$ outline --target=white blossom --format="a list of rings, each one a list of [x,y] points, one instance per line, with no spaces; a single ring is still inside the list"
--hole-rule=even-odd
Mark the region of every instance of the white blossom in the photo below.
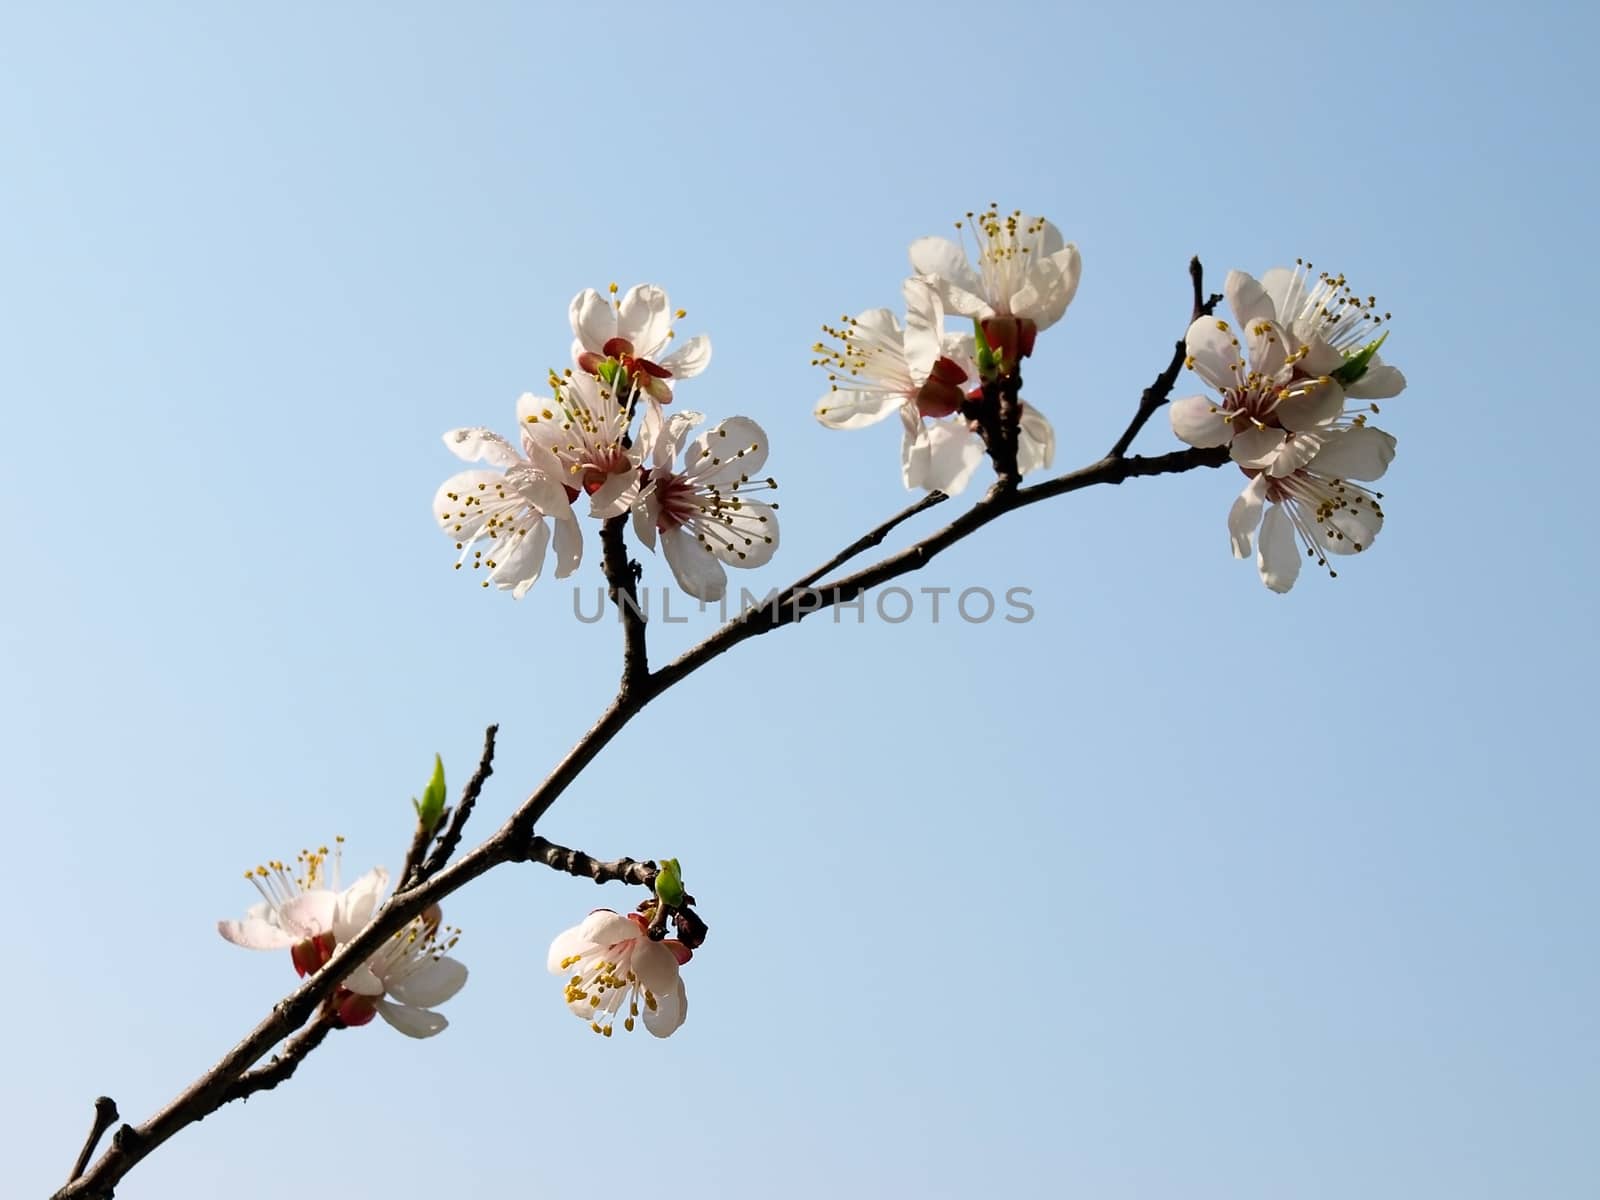
[[[583,922],[557,936],[550,947],[547,966],[552,973],[566,977],[564,993],[569,1010],[589,1023],[595,1032],[610,1037],[614,1021],[626,1004],[623,1027],[631,1032],[641,1016],[647,1030],[657,1037],[668,1037],[682,1025],[687,1013],[686,995],[679,968],[692,958],[689,948],[673,938],[654,941],[647,936],[645,919],[637,913],[623,915],[604,909],[593,911]]]
[[[327,961],[336,945],[350,939],[369,921],[388,882],[388,873],[382,866],[369,871],[346,888],[341,888],[340,875],[343,838],[338,838],[333,849],[302,850],[293,868],[276,859],[244,873],[262,897],[240,920],[221,920],[216,925],[221,936],[235,945],[258,950],[290,949],[293,965],[301,976],[314,972]]]
[[[440,910],[434,906],[399,930],[344,982],[336,1000],[338,1015],[348,1025],[362,1025],[376,1014],[401,1033],[414,1038],[430,1038],[448,1026],[447,1019],[432,1010],[455,995],[467,981],[467,967],[446,954],[459,940],[460,930],[440,925]]]

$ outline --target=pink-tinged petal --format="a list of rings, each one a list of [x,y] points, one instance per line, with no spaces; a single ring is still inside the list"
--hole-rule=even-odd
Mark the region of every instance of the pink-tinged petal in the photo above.
[[[338,894],[328,890],[319,888],[308,892],[301,893],[282,905],[279,910],[279,920],[285,929],[301,938],[308,938],[333,930],[338,906]]]
[[[957,419],[919,424],[915,429],[908,427],[902,450],[903,481],[908,489],[939,490],[952,497],[965,489],[984,456],[983,445],[964,420]]]
[[[615,310],[611,301],[593,289],[585,289],[574,298],[569,307],[569,318],[576,342],[584,350],[599,353],[606,342],[617,335],[617,323]]]
[[[440,1014],[421,1008],[414,1008],[384,1000],[377,1003],[378,1012],[389,1025],[404,1035],[417,1039],[423,1039],[435,1036],[448,1026],[448,1020]]]
[[[1344,410],[1344,392],[1333,380],[1324,376],[1320,378],[1297,381],[1275,407],[1273,412],[1286,428],[1295,431],[1314,430],[1327,425],[1338,417]]]
[[[709,365],[712,355],[711,341],[706,334],[692,336],[680,347],[658,364],[671,372],[673,378],[678,379],[692,378],[703,372]]]
[[[1018,468],[1023,475],[1038,470],[1048,470],[1053,463],[1055,451],[1055,437],[1052,425],[1038,409],[1024,403],[1021,407],[1018,446]]]
[[[547,969],[554,974],[565,974],[571,972],[576,964],[572,961],[594,952],[597,948],[596,944],[586,936],[581,926],[565,930],[552,941],[547,957]]]
[[[905,280],[902,289],[906,312],[906,324],[902,339],[905,360],[911,383],[918,386],[925,382],[934,364],[942,355],[943,328],[943,306],[936,291],[923,279],[913,277]]]
[[[1219,391],[1225,391],[1238,385],[1242,380],[1244,363],[1240,344],[1232,326],[1225,321],[1214,317],[1201,317],[1194,321],[1188,329],[1185,339],[1188,366],[1208,384]]]
[[[1268,482],[1265,476],[1258,476],[1250,481],[1236,499],[1230,510],[1228,522],[1232,551],[1235,558],[1246,558],[1251,552],[1252,538],[1260,521]]]
[[[660,543],[665,557],[680,587],[689,595],[696,599],[709,602],[721,600],[726,591],[726,575],[723,567],[715,555],[681,527],[660,533]]]
[[[1290,475],[1313,460],[1321,450],[1325,439],[1322,433],[1304,432],[1291,435],[1286,439],[1271,463],[1268,473],[1273,479]]]
[[[617,312],[616,335],[632,343],[635,354],[648,359],[655,359],[662,348],[667,344],[672,318],[668,296],[664,290],[654,284],[640,284],[633,287],[625,294]]]
[[[1400,370],[1383,362],[1380,357],[1375,356],[1362,376],[1346,388],[1346,394],[1354,399],[1373,400],[1387,399],[1399,395],[1406,385],[1405,378]]]
[[[218,921],[217,926],[220,935],[234,945],[256,950],[281,950],[293,946],[299,939],[275,924],[256,916],[248,916],[241,921],[227,920]]]
[[[1328,437],[1324,446],[1312,462],[1311,469],[1316,473],[1333,479],[1369,482],[1381,478],[1394,458],[1397,440],[1385,431],[1371,426],[1352,427]]]
[[[385,985],[368,964],[363,964],[343,981],[343,986],[348,990],[358,995],[373,997],[385,995]]]
[[[653,1010],[646,1005],[642,1014],[646,1029],[655,1037],[666,1038],[682,1026],[687,1014],[686,992],[681,979],[674,990],[664,993],[656,993],[657,1006]]]
[[[1201,448],[1211,448],[1227,444],[1232,439],[1233,425],[1226,420],[1219,406],[1206,396],[1194,395],[1175,400],[1169,407],[1169,417],[1174,434],[1189,445]]]
[[[444,444],[460,458],[468,462],[485,461],[496,467],[508,467],[520,461],[517,451],[504,437],[483,427],[470,427],[449,431],[443,437]]]
[[[1224,285],[1224,294],[1229,310],[1240,327],[1246,327],[1257,321],[1276,321],[1278,314],[1272,298],[1262,284],[1249,274],[1239,270],[1230,270]]]
[[[1383,520],[1381,513],[1370,503],[1361,498],[1355,498],[1348,506],[1329,514],[1318,527],[1321,547],[1330,554],[1345,555],[1359,553],[1369,548],[1382,528]]]
[[[363,875],[340,894],[331,917],[331,928],[338,943],[348,942],[370,922],[380,899],[388,884],[389,876],[386,868],[377,867]]]
[[[388,991],[393,998],[403,1004],[431,1009],[447,1001],[460,991],[468,977],[467,968],[458,961],[448,957],[425,960],[402,977],[391,982]]]
[[[884,391],[861,391],[840,389],[831,391],[818,401],[814,414],[819,422],[828,428],[844,430],[863,428],[881,421],[903,404],[906,397],[896,393]]]
[[[1259,575],[1265,585],[1274,592],[1285,593],[1291,589],[1299,573],[1301,562],[1300,547],[1290,519],[1281,504],[1273,504],[1268,510],[1262,523],[1257,560]]]
[[[1282,448],[1286,438],[1284,430],[1273,427],[1262,429],[1247,425],[1237,430],[1230,446],[1230,455],[1235,462],[1244,467],[1259,468],[1270,466]]]
[[[556,563],[555,578],[569,577],[581,564],[583,541],[581,526],[575,517],[555,519],[553,523]]]

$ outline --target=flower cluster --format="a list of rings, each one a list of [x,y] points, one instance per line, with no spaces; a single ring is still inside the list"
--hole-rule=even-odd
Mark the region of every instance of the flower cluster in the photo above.
[[[965,488],[984,455],[986,434],[1001,430],[996,407],[1005,384],[1020,388],[1019,361],[1032,354],[1038,334],[1061,319],[1076,292],[1081,271],[1080,254],[1047,219],[1016,213],[1002,214],[993,206],[981,213],[969,213],[955,226],[973,241],[971,249],[941,236],[918,239],[909,249],[913,275],[903,283],[904,324],[887,308],[870,309],[823,328],[828,340],[815,343],[813,364],[827,369],[830,390],[815,406],[816,419],[829,428],[852,429],[874,424],[898,411],[903,429],[901,460],[904,486],[954,494]],[[1046,417],[1018,397],[1014,448],[1018,472],[1049,468],[1054,458],[1054,432]],[[971,319],[972,332],[945,330],[946,316]]]
[[[610,1038],[617,1014],[627,1005],[623,1028],[630,1033],[641,1016],[647,1030],[657,1037],[668,1037],[682,1025],[687,1013],[686,993],[679,968],[690,960],[693,952],[677,939],[651,940],[646,919],[636,912],[624,915],[602,908],[591,913],[583,922],[557,936],[548,953],[548,970],[566,977],[565,998],[570,1011],[589,1023],[594,1032]]]
[[[665,414],[677,382],[700,374],[710,362],[711,344],[705,335],[692,337],[673,353],[663,354],[676,335],[671,324],[686,314],[671,308],[666,291],[654,285],[637,285],[618,300],[614,283],[608,297],[588,288],[570,304],[572,366],[549,375],[549,396],[522,395],[516,407],[519,436],[516,444],[484,428],[461,428],[445,434],[445,444],[461,458],[488,466],[454,475],[440,487],[433,502],[436,520],[461,553],[456,565],[483,572],[482,582],[523,597],[538,579],[554,543],[556,578],[569,576],[582,562],[583,537],[576,505],[586,497],[588,516],[602,521],[630,514],[636,532],[652,549],[658,541],[680,587],[700,601],[720,601],[726,590],[725,566],[748,568],[766,563],[778,545],[777,506],[750,497],[776,487],[775,479],[756,476],[767,456],[767,439],[759,425],[745,417],[731,418],[683,447],[689,431],[705,419],[698,413]]]
[[[1314,274],[1310,263],[1297,262],[1296,268],[1274,268],[1258,280],[1242,271],[1231,271],[1223,289],[1235,323],[1209,316],[1195,320],[1186,334],[1187,366],[1216,391],[1216,396],[1193,395],[1174,402],[1169,414],[1175,435],[1196,447],[1225,447],[1249,480],[1227,518],[1234,556],[1249,556],[1254,536],[1259,575],[1269,589],[1286,593],[1297,579],[1303,552],[1334,575],[1328,556],[1356,554],[1370,546],[1382,527],[1381,495],[1363,486],[1382,477],[1395,453],[1395,438],[1367,422],[1378,401],[1401,393],[1405,376],[1378,356],[1390,314],[1378,312],[1375,298],[1356,295],[1342,275]]]
[[[289,950],[294,969],[302,976],[321,970],[339,945],[349,942],[370,923],[389,879],[383,867],[372,869],[346,888],[340,886],[341,837],[331,852],[327,846],[300,852],[293,870],[286,863],[275,860],[245,873],[262,897],[241,919],[218,921],[218,932],[232,944],[255,950]],[[435,905],[398,932],[336,989],[330,1002],[342,1025],[364,1025],[378,1015],[403,1034],[416,1038],[431,1037],[447,1027],[447,1019],[432,1010],[456,994],[466,982],[467,968],[447,955],[459,937],[459,930],[442,926],[440,910]]]

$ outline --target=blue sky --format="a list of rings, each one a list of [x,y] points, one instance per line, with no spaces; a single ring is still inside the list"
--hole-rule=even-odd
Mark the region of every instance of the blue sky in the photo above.
[[[463,580],[427,506],[454,463],[438,434],[460,424],[511,425],[514,400],[567,355],[566,303],[581,287],[657,280],[715,342],[713,366],[679,394],[714,417],[744,412],[768,428],[783,507],[783,548],[751,585],[785,583],[902,504],[893,427],[836,434],[809,416],[823,385],[807,354],[821,321],[898,299],[907,243],[990,201],[1048,214],[1084,252],[1080,295],[1029,365],[1027,395],[1055,421],[1063,470],[1103,453],[1187,321],[1186,259],[1259,271],[1301,255],[1344,274],[1396,315],[1386,354],[1411,381],[1382,417],[1400,452],[1383,485],[1389,524],[1370,554],[1275,597],[1226,551],[1232,471],[1133,482],[1034,507],[954,549],[909,585],[1032,589],[1033,622],[812,622],[745,645],[649,708],[548,815],[543,833],[602,855],[679,856],[713,933],[688,970],[691,1017],[673,1039],[594,1038],[563,1009],[544,947],[592,906],[639,898],[531,868],[497,873],[449,903],[472,975],[439,1039],[415,1044],[378,1025],[336,1036],[287,1087],[206,1120],[142,1166],[118,1196],[252,1200],[315,1180],[357,1196],[458,1189],[552,1195],[605,1179],[709,1197],[1029,1194],[1121,1198],[1588,1197],[1600,1191],[1596,808],[1588,755],[1595,660],[1592,496],[1581,444],[1595,186],[1589,13],[1567,5],[1241,9],[1037,5],[793,6],[280,5],[267,10],[159,4],[12,6],[0,33],[0,501],[11,515],[0,627],[0,746],[10,782],[12,896],[0,1139],[16,1195],[44,1195],[63,1178],[100,1092],[140,1119],[233,1043],[292,982],[286,959],[237,951],[212,931],[251,899],[241,869],[344,833],[350,868],[400,860],[410,808],[436,749],[459,784],[491,720],[503,747],[478,823],[484,836],[588,725],[615,683],[616,630],[572,619],[570,582],[542,581],[521,604]],[[700,620],[651,630],[658,660],[710,629]],[[1176,446],[1159,418],[1135,449]]]

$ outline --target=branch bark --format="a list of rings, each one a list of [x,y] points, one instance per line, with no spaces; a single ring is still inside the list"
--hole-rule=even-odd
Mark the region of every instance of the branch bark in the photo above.
[[[1186,339],[1180,338],[1176,344],[1173,356],[1168,365],[1142,394],[1135,416],[1107,454],[1107,458],[1121,458],[1149,419],[1168,399],[1187,357]],[[1192,292],[1192,303],[1190,323],[1202,316],[1210,315],[1223,298],[1220,294],[1205,295],[1203,285],[1203,268],[1197,256],[1190,259],[1189,270]]]

